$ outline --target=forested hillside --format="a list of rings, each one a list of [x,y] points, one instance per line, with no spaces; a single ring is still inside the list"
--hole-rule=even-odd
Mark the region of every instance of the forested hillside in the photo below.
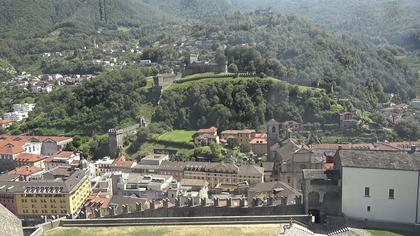
[[[64,30],[70,33],[77,31],[90,32],[94,31],[98,26],[105,25],[130,25],[149,24],[157,21],[162,23],[172,18],[156,8],[137,0],[39,0],[35,1],[31,0],[0,0],[0,37],[4,38],[9,37],[23,38],[38,37],[42,37],[46,34],[56,30]]]
[[[399,49],[391,46],[378,46],[374,44],[342,35],[327,32],[322,28],[296,17],[288,16],[289,17],[271,15],[265,16],[236,15],[224,19],[203,23],[201,27],[202,31],[196,32],[206,36],[217,29],[219,30],[219,36],[228,46],[224,54],[230,64],[235,64],[240,71],[255,71],[275,76],[283,80],[308,86],[320,87],[340,96],[353,96],[363,101],[357,105],[368,109],[376,106],[376,102],[383,102],[385,98],[385,93],[396,93],[400,99],[406,100],[416,95],[416,89],[418,85],[418,74],[396,59],[396,56],[402,53]]]
[[[185,82],[165,92],[159,105],[156,110],[154,118],[157,121],[162,121],[173,127],[180,129],[196,129],[201,127],[216,126],[222,129],[241,129],[249,127],[262,127],[268,119],[274,118],[280,120],[292,120],[310,122],[336,122],[337,114],[344,109],[325,94],[322,90],[293,85],[271,78],[231,78],[215,78],[205,79],[198,82]]]
[[[366,38],[378,43],[387,41],[411,50],[420,48],[420,18],[417,16],[420,11],[420,2],[417,0],[336,0],[332,1],[328,0],[230,0],[230,3],[237,9],[247,11],[253,11],[259,9],[266,9],[271,8],[273,12],[288,15],[293,15],[303,17],[320,24],[331,30],[344,33],[351,33],[363,38]]]
[[[57,133],[83,134],[90,135],[98,133],[105,133],[108,129],[123,125],[127,125],[135,123],[136,116],[140,115],[139,110],[141,106],[147,104],[149,100],[152,96],[147,95],[149,91],[145,88],[146,84],[145,76],[149,74],[149,71],[136,68],[127,68],[123,70],[105,73],[85,83],[81,86],[71,87],[62,87],[45,96],[38,98],[36,102],[37,106],[30,119],[15,129],[18,132],[31,130],[32,133],[40,134]]]

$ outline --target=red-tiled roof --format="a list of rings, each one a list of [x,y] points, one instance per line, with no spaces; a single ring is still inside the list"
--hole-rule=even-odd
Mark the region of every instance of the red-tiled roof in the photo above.
[[[57,157],[70,159],[73,155],[74,157],[75,153],[71,151],[61,151],[52,156]]]
[[[16,141],[17,142],[1,141],[0,139],[0,153],[3,154],[9,154],[13,155],[21,153],[25,151],[23,148],[22,148],[25,143],[26,142]]]
[[[111,165],[111,167],[118,168],[131,168],[133,166],[134,162],[135,161],[127,161],[125,157],[123,156],[120,157],[116,159],[115,160]]]
[[[0,125],[5,125],[14,123],[12,122],[14,121],[4,119],[0,119]]]
[[[267,139],[265,138],[255,138],[253,139],[248,143],[253,144],[267,144]]]
[[[15,160],[17,162],[30,162],[32,163],[40,161],[46,158],[47,157],[40,156],[42,155],[27,153],[19,153]]]
[[[73,139],[71,137],[59,136],[35,136],[17,135],[0,135],[0,142],[1,140],[12,141],[23,141],[27,142],[33,139],[35,139],[41,142],[46,141],[44,140],[50,139],[56,142],[60,142]]]
[[[213,133],[217,132],[217,128],[215,127],[209,127],[211,128],[204,129],[200,129],[199,128],[198,133],[202,134],[203,133],[208,133],[215,134]]]
[[[101,195],[98,193],[92,193],[87,199],[85,205],[88,206],[100,206],[100,208],[105,209],[107,209],[109,206],[109,202],[110,204],[111,197],[107,195],[105,196]]]
[[[23,167],[19,167],[13,170],[8,173],[10,175],[15,175],[28,176],[39,172],[43,170],[42,169],[34,166],[21,166]]]

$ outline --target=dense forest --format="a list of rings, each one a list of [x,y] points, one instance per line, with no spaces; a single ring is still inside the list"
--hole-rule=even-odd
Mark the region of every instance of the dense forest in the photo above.
[[[367,109],[375,107],[377,102],[385,102],[387,93],[395,93],[400,100],[406,100],[415,96],[418,85],[418,73],[395,58],[404,53],[399,47],[386,46],[380,46],[364,41],[342,35],[327,32],[322,28],[296,17],[288,17],[271,15],[267,16],[257,16],[236,14],[226,18],[200,24],[194,34],[208,35],[217,32],[216,38],[227,45],[223,55],[229,64],[233,64],[238,67],[239,71],[251,71],[262,72],[290,82],[308,86],[320,87],[330,91],[333,95],[357,97],[361,101],[357,106]]]
[[[136,68],[127,68],[123,70],[105,73],[79,86],[71,87],[61,87],[47,95],[39,97],[36,101],[37,105],[29,120],[15,128],[14,132],[24,132],[29,131],[36,134],[47,134],[51,133],[92,135],[98,133],[105,133],[108,129],[125,125],[133,124],[139,113],[141,106],[148,103],[148,100],[153,96],[148,96],[148,91],[145,87],[147,83],[145,76],[149,75],[150,71]]]
[[[362,38],[371,40],[372,42],[379,43],[388,42],[392,44],[396,44],[410,50],[420,49],[420,20],[417,13],[420,12],[420,2],[416,0],[337,0],[333,1],[317,0],[230,0],[230,3],[238,9],[244,11],[252,11],[260,9],[270,9],[275,13],[299,16],[318,23],[333,31],[355,35]]]
[[[165,92],[155,113],[154,120],[164,122],[170,126],[179,129],[197,129],[203,127],[216,126],[222,129],[240,129],[252,127],[263,127],[266,120],[273,118],[280,120],[292,120],[310,122],[337,122],[338,112],[345,110],[342,106],[337,104],[330,98],[322,90],[293,85],[270,78],[224,78],[222,79],[209,79],[198,82],[186,82]]]

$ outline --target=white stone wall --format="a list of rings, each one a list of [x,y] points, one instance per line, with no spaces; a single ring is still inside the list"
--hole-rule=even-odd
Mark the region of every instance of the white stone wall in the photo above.
[[[342,210],[345,215],[349,217],[368,220],[412,224],[416,222],[416,218],[418,190],[418,172],[414,171],[387,170],[379,169],[355,168],[344,167],[342,174]],[[370,196],[365,198],[365,187],[370,187]],[[394,199],[389,199],[389,189],[394,189]],[[370,205],[370,212],[366,209]]]

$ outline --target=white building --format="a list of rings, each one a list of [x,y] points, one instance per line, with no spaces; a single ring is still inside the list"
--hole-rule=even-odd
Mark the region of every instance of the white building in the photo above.
[[[376,151],[346,150],[340,150],[337,156],[337,167],[341,168],[342,186],[342,196],[341,209],[343,214],[350,218],[361,220],[410,224],[416,224],[420,223],[420,190],[420,153],[416,152],[398,152]]]
[[[14,112],[4,113],[3,115],[3,119],[8,120],[14,121],[16,122],[24,120],[28,118],[28,112],[16,112],[16,111]]]
[[[28,112],[32,111],[35,107],[35,104],[24,103],[22,104],[13,104],[13,111],[16,112]]]

